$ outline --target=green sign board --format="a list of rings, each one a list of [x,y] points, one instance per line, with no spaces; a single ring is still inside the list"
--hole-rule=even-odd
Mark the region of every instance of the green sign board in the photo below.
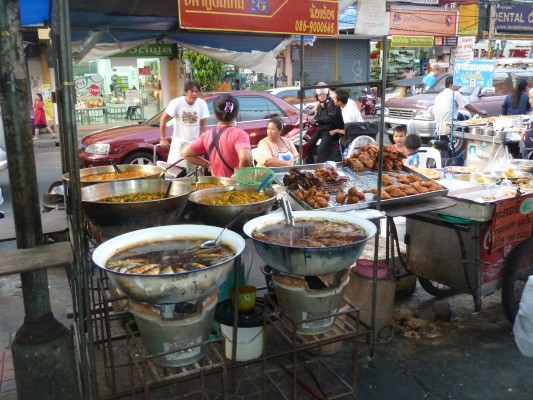
[[[391,42],[391,47],[409,47],[413,48],[413,47],[417,48],[422,47],[434,47],[434,40],[433,36],[393,36]]]
[[[139,58],[144,57],[171,57],[173,53],[172,50],[173,44],[146,44],[128,50],[124,52],[113,55],[113,57],[135,57]]]

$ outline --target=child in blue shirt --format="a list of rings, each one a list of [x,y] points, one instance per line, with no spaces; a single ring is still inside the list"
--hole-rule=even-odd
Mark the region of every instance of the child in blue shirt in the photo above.
[[[418,151],[422,144],[421,140],[419,136],[415,134],[411,134],[406,137],[404,144],[408,157],[404,162],[404,164],[410,167],[418,167],[420,163],[420,159],[419,156]]]

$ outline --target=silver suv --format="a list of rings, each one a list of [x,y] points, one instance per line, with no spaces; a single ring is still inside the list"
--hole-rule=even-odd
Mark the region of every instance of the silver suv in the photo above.
[[[425,141],[433,139],[436,126],[432,110],[436,95],[444,89],[445,79],[451,73],[447,73],[439,76],[435,85],[426,92],[419,95],[401,98],[394,98],[386,100],[384,111],[384,116],[386,133],[392,142],[393,128],[398,125],[405,125],[407,129],[407,134],[418,134]],[[493,88],[481,88],[466,86],[461,87],[459,91],[468,103],[472,103],[477,107],[487,111],[489,116],[501,115],[501,106],[506,95],[512,92],[518,79],[523,78],[528,79],[529,87],[533,87],[533,69],[495,69]],[[469,111],[461,109],[457,111],[470,117]]]

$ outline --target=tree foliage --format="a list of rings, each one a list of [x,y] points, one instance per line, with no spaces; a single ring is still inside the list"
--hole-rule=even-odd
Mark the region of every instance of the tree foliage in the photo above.
[[[224,63],[211,58],[202,54],[190,50],[183,53],[183,58],[189,61],[193,74],[193,79],[199,83],[203,92],[215,91],[220,83],[224,75]]]

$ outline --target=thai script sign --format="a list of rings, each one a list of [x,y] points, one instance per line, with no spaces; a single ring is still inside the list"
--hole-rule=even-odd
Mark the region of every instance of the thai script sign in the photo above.
[[[181,28],[195,30],[216,30],[228,32],[246,32],[324,36],[338,36],[338,0],[332,0],[183,0],[179,0],[179,19]]]
[[[457,31],[458,15],[457,11],[425,10],[397,9],[391,8],[390,12],[389,35],[396,35],[434,36],[453,36],[457,35]]]
[[[391,40],[391,47],[407,47],[411,48],[412,47],[416,48],[427,47],[433,47],[433,37],[427,36],[393,36]]]
[[[479,14],[479,9],[478,4],[470,4],[468,5],[462,5],[459,9],[458,36],[476,36],[478,32]]]
[[[510,5],[496,5],[496,11],[495,28],[498,33],[506,32],[517,33],[533,33],[533,5],[519,4],[514,4]]]
[[[493,60],[456,60],[454,64],[453,75],[453,81],[454,85],[464,86],[485,87],[492,87],[493,83],[494,69],[495,65]]]
[[[469,60],[473,59],[473,48],[475,45],[475,36],[463,36],[458,38],[457,46],[453,48],[451,53],[454,60]]]
[[[113,57],[135,57],[139,58],[144,57],[165,56],[170,57],[174,54],[172,50],[173,46],[172,44],[148,44],[144,45],[138,46],[117,54],[114,54]]]
[[[496,250],[506,245],[527,239],[532,236],[533,226],[533,195],[528,195],[500,201],[496,203],[492,220],[492,230],[491,251]]]

